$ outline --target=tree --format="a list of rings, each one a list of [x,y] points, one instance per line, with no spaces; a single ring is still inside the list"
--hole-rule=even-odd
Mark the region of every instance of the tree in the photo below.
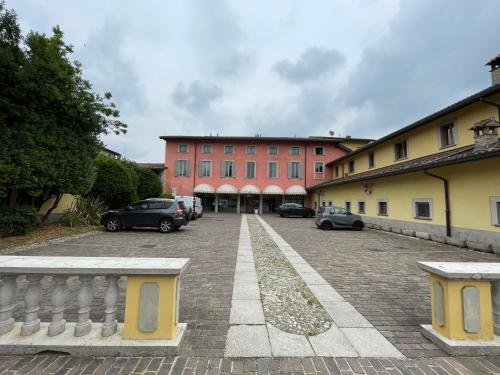
[[[137,183],[138,179],[135,171],[123,162],[107,156],[100,156],[96,159],[97,171],[97,175],[93,186],[89,193],[90,196],[99,197],[103,200],[108,207],[112,208],[116,208],[127,205],[132,202],[138,199],[137,192]]]
[[[140,199],[153,198],[161,197],[162,192],[162,185],[160,180],[158,176],[154,172],[150,170],[145,168],[139,167],[137,170],[138,177],[139,179],[138,184],[137,193]]]
[[[102,146],[99,135],[111,133],[119,134],[126,132],[127,125],[118,120],[119,112],[111,100],[111,94],[107,93],[102,96],[93,92],[90,82],[82,78],[82,68],[80,63],[69,60],[73,48],[64,42],[62,31],[56,26],[51,36],[32,31],[23,39],[14,11],[6,9],[5,3],[0,1],[0,113],[0,196],[2,204],[41,206],[48,198],[55,197],[55,203],[46,216],[56,207],[63,193],[84,194],[90,190],[96,176],[94,160]]]

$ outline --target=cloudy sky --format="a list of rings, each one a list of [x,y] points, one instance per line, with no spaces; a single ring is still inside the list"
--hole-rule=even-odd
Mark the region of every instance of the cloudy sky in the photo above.
[[[75,47],[75,58],[83,63],[85,74],[99,92],[111,91],[129,130],[126,136],[109,136],[103,140],[111,148],[136,161],[159,162],[163,161],[163,143],[157,136],[171,134],[208,135],[243,135],[286,136],[327,135],[330,129],[337,135],[351,135],[355,137],[379,137],[490,85],[490,76],[483,64],[500,52],[500,34],[498,30],[499,0],[319,0],[297,1],[151,0],[147,1],[111,0],[68,1],[64,0],[7,0],[7,6],[15,8],[24,31],[35,30],[50,33],[52,26],[60,25],[66,36],[66,41]]]

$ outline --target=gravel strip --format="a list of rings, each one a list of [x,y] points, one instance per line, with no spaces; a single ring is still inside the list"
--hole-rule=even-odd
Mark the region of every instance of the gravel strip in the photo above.
[[[263,308],[266,321],[276,327],[288,333],[312,336],[325,332],[332,326],[332,319],[313,295],[303,280],[297,273],[269,235],[255,217],[248,215],[248,222]]]

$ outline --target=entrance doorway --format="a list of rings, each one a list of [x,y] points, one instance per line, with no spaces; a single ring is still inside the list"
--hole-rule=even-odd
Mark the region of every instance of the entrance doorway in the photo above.
[[[280,195],[263,195],[263,205],[262,209],[263,213],[273,213],[277,212],[278,209],[282,202],[282,196]]]
[[[246,195],[242,195],[240,196],[241,210],[242,213],[254,213],[255,209],[259,209],[259,195],[247,194]]]

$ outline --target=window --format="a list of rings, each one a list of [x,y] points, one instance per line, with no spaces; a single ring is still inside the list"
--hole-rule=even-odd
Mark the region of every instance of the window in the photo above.
[[[148,207],[148,202],[144,201],[139,201],[141,202],[136,202],[131,205],[131,209],[134,210],[138,210],[147,209]]]
[[[315,147],[314,150],[314,154],[317,155],[324,155],[324,147]]]
[[[454,122],[452,122],[443,125],[439,127],[440,140],[440,144],[441,148],[443,148],[451,146],[456,144],[456,127]]]
[[[201,162],[200,160],[199,175],[201,177],[211,177],[212,173],[212,161],[202,160]]]
[[[211,154],[212,152],[212,145],[210,144],[204,144],[202,147],[202,152],[207,154]]]
[[[395,160],[399,160],[407,158],[408,153],[407,152],[407,141],[401,141],[403,142],[396,143],[394,146],[394,156]]]
[[[248,178],[252,179],[256,177],[256,162],[254,161],[247,161],[246,164],[246,178]]]
[[[190,164],[189,160],[176,160],[175,162],[175,166],[174,175],[177,176],[189,176],[190,174]]]
[[[322,162],[315,162],[315,173],[323,173],[324,171],[324,163]]]
[[[235,166],[235,162],[233,161],[222,161],[221,170],[221,177],[235,177],[236,175]]]
[[[345,207],[346,211],[351,212],[351,201],[346,201],[345,203]]]
[[[270,179],[274,179],[278,178],[278,163],[275,161],[270,161],[272,162],[268,162],[268,178]]]
[[[350,160],[352,161],[349,161],[348,165],[348,169],[349,173],[354,173],[354,160]]]
[[[278,153],[278,146],[272,145],[270,146],[268,146],[268,154],[271,155],[277,155]]]
[[[496,226],[500,226],[500,196],[492,196],[494,197],[490,197],[491,210],[492,224]]]
[[[256,154],[256,146],[254,145],[247,145],[246,148],[246,153],[250,155],[252,155]]]
[[[300,162],[289,162],[288,165],[288,178],[292,179],[296,179],[303,178],[302,175],[302,166]]]
[[[432,217],[432,200],[430,199],[414,199],[413,202],[413,212],[414,218],[421,219],[431,219]]]
[[[363,201],[358,201],[358,213],[361,214],[365,214],[365,202]]]
[[[373,168],[375,165],[374,157],[374,153],[373,152],[368,154],[368,168]]]
[[[314,202],[314,209],[317,210],[318,206],[318,204],[315,200]]]
[[[227,154],[232,154],[234,151],[234,145],[225,145],[224,148],[224,153]]]
[[[329,205],[331,208],[332,204],[332,201],[329,201],[328,203],[328,207]]]
[[[178,149],[179,152],[182,153],[187,153],[188,151],[188,145],[186,144],[179,144]]]
[[[337,178],[339,177],[339,167],[337,164],[334,169],[334,177]]]
[[[378,215],[385,216],[389,215],[388,214],[388,202],[385,200],[379,200],[377,201],[378,209]]]
[[[323,201],[322,204],[323,207],[325,207],[325,201]]]
[[[290,151],[291,155],[296,155],[294,156],[300,155],[300,146],[291,146]]]
[[[156,202],[150,202],[148,208],[151,209],[167,209],[171,207],[173,203],[172,201],[160,201]]]

